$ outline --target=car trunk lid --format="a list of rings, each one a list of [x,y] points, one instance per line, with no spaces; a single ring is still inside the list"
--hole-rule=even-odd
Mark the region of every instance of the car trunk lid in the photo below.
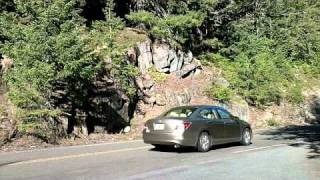
[[[180,130],[184,130],[184,122],[186,121],[185,117],[184,119],[172,118],[162,118],[160,119],[156,119],[152,121],[148,124],[148,128],[149,128],[151,132],[156,133],[170,133],[180,129]]]

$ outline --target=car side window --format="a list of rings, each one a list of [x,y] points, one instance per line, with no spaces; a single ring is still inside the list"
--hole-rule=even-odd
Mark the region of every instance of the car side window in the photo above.
[[[219,119],[219,116],[216,110],[214,109],[212,109],[213,114],[214,112],[215,119]]]
[[[204,109],[199,112],[201,113],[199,113],[202,118],[207,119],[216,119],[217,118],[215,114],[212,109]]]
[[[231,118],[231,114],[230,113],[226,111],[221,109],[217,109],[217,111],[221,119],[230,119]]]

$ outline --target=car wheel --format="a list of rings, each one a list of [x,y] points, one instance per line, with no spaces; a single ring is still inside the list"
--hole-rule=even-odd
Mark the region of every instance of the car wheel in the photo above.
[[[210,150],[211,146],[211,138],[207,132],[202,132],[199,137],[197,145],[197,148],[199,152],[206,152]]]
[[[251,144],[252,137],[251,130],[250,132],[249,128],[248,128],[244,129],[244,130],[242,134],[242,137],[241,144],[246,146]]]

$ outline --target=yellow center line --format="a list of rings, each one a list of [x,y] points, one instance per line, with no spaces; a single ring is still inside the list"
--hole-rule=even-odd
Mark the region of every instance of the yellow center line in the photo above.
[[[68,159],[86,157],[91,156],[104,155],[113,153],[124,152],[139,150],[150,148],[152,146],[142,146],[144,147],[130,148],[115,150],[99,152],[87,153],[72,155],[62,156],[58,157],[44,158],[40,159],[28,160],[20,162],[10,164],[7,166],[13,166],[30,164],[37,163],[52,161],[55,161]]]

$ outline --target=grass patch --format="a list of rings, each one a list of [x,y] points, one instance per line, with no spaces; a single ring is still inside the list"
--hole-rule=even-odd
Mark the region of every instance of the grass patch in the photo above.
[[[147,34],[143,31],[137,29],[129,28],[124,28],[122,31],[121,30],[115,40],[118,45],[122,45],[129,48],[132,47],[134,47],[137,43],[146,41],[148,38]]]
[[[167,80],[168,76],[167,74],[163,73],[157,71],[155,67],[151,67],[148,71],[149,74],[155,82],[159,84],[165,82]]]
[[[271,119],[273,118],[266,120],[266,124],[270,127],[279,127],[281,125],[279,121],[275,119]]]
[[[41,109],[32,110],[18,109],[17,112],[17,116],[19,120],[17,124],[17,128],[19,133],[30,135],[37,137],[46,142],[55,142],[57,134],[56,133],[56,129],[55,125],[48,121],[51,118],[56,118],[61,115],[61,111],[57,110]]]
[[[233,90],[230,89],[230,88],[215,84],[213,84],[209,86],[205,89],[205,94],[209,97],[216,100],[221,101],[229,101],[233,98],[234,94]]]
[[[0,106],[0,117],[4,115],[5,113],[6,112],[4,107],[2,106]]]

